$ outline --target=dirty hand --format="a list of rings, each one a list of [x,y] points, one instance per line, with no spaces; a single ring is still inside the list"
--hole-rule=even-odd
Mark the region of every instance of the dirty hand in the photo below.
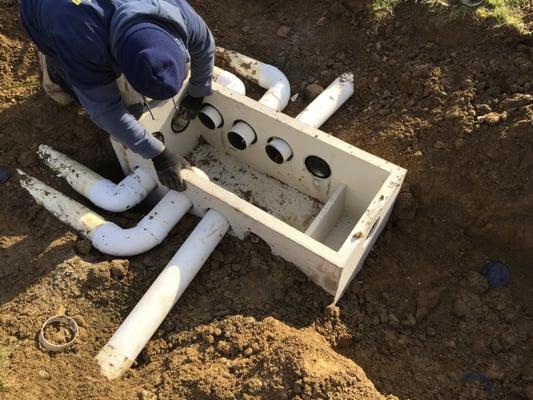
[[[200,112],[202,108],[203,102],[203,97],[194,97],[188,94],[181,103],[181,107],[186,110],[185,116],[187,120],[192,120],[196,118]]]
[[[181,176],[180,170],[184,168],[190,169],[191,167],[189,163],[183,158],[164,149],[161,153],[152,159],[159,180],[162,185],[164,185],[170,189],[179,191],[180,192],[185,190],[186,186]]]

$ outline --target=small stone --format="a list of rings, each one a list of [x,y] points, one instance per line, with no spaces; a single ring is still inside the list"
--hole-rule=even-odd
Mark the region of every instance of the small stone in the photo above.
[[[283,25],[278,28],[276,35],[281,38],[285,38],[284,39],[288,38],[291,30],[290,27]]]
[[[453,313],[458,317],[465,317],[468,313],[469,309],[465,302],[461,299],[457,299],[453,307]]]
[[[501,119],[501,115],[495,112],[491,112],[482,116],[478,117],[478,121],[483,122],[490,126],[494,126],[500,123]]]
[[[99,264],[90,268],[87,273],[87,278],[86,283],[87,287],[92,288],[97,288],[103,286],[110,278],[110,272],[108,268],[101,264]]]
[[[128,272],[127,267],[129,264],[128,260],[112,260],[111,264],[112,263],[110,271],[112,279],[121,280],[126,277],[126,276]]]
[[[49,380],[50,379],[50,375],[47,371],[43,370],[39,370],[38,373],[39,376],[43,379]]]
[[[88,255],[90,252],[92,248],[92,244],[89,240],[83,239],[76,242],[75,246],[75,250],[77,254],[82,255]]]
[[[231,265],[231,269],[233,272],[237,272],[241,271],[242,267],[242,265],[240,264],[233,264]]]
[[[436,336],[436,330],[434,328],[430,327],[428,327],[426,332],[427,334],[427,336],[432,337]]]
[[[231,350],[230,344],[227,342],[222,340],[218,342],[216,346],[217,351],[225,355],[229,354]]]
[[[304,90],[304,94],[307,100],[310,101],[314,100],[317,97],[324,91],[324,89],[321,85],[314,83],[311,84],[306,86]]]

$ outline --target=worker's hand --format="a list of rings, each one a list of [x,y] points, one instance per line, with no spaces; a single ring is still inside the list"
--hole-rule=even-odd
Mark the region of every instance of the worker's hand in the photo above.
[[[203,102],[203,97],[194,97],[188,94],[182,101],[180,106],[186,110],[185,116],[187,120],[192,120],[196,118],[200,112],[202,108]]]
[[[180,192],[185,190],[186,186],[181,176],[180,171],[184,168],[190,169],[191,167],[189,163],[183,158],[164,149],[161,153],[152,159],[159,180],[161,184],[166,186],[170,189],[175,190]]]

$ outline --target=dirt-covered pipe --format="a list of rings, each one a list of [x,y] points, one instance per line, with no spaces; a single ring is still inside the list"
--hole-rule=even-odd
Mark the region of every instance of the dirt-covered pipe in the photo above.
[[[122,212],[131,208],[140,203],[148,194],[153,189],[157,186],[157,180],[147,171],[139,167],[120,182],[116,184],[102,177],[78,162],[59,152],[46,145],[40,145],[38,151],[39,156],[58,176],[66,179],[73,189],[87,198],[98,207],[111,212]]]
[[[96,360],[100,367],[103,375],[110,379],[118,378],[129,368],[186,289],[230,227],[227,221],[218,211],[209,210],[175,255],[170,261],[108,342],[96,356]]]
[[[296,118],[299,121],[314,128],[318,128],[326,122],[354,93],[354,77],[352,73],[344,73],[327,87],[323,92],[300,113]]]
[[[148,215],[143,218],[136,227],[124,229],[112,222],[107,221],[101,216],[49,186],[19,170],[21,186],[27,190],[35,200],[63,222],[73,228],[92,242],[93,246],[103,253],[115,256],[132,256],[148,251],[162,242],[169,232],[193,205],[186,194],[170,190]]]
[[[284,74],[277,68],[236,52],[217,47],[216,54],[223,62],[231,67],[237,73],[243,77],[251,80],[263,88],[268,90],[258,102],[277,111],[282,111],[287,106],[290,96],[290,83]]]

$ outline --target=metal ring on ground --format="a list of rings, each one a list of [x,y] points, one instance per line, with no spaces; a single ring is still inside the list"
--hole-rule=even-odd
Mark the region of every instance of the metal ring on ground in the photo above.
[[[64,315],[56,315],[46,320],[43,324],[40,330],[39,335],[39,342],[46,350],[54,352],[63,351],[71,347],[74,343],[78,335],[79,330],[77,324],[74,319]],[[57,344],[49,342],[45,337],[44,332],[45,328],[54,323],[57,322],[67,327],[70,331],[72,335],[72,339],[68,342],[63,344]]]

